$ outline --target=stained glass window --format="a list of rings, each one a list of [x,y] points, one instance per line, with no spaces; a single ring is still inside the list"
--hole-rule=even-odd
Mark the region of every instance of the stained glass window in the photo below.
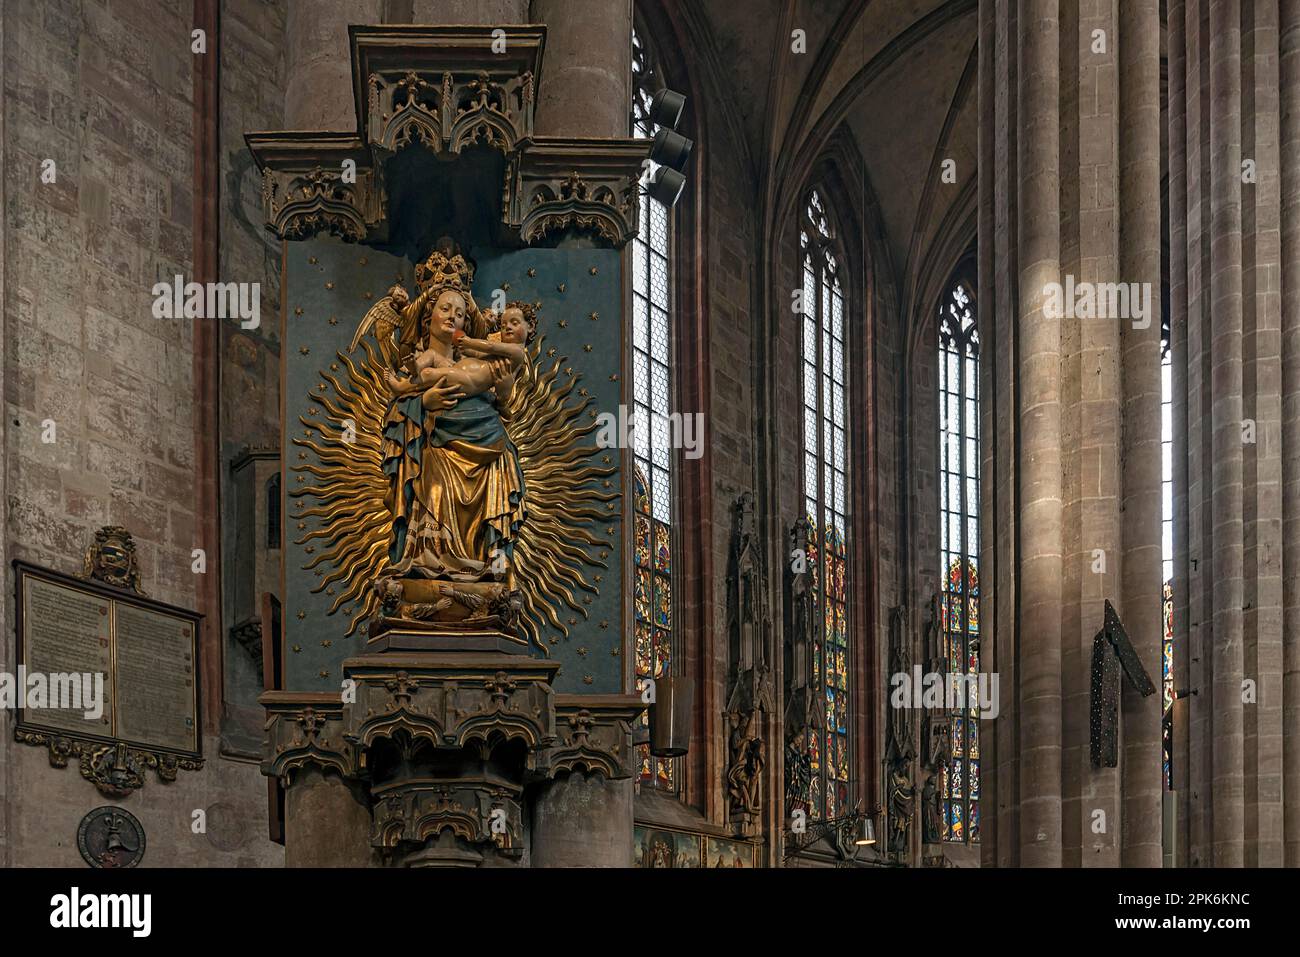
[[[1163,626],[1162,669],[1164,706],[1162,724],[1162,763],[1165,789],[1172,789],[1172,736],[1174,688],[1173,605],[1172,573],[1173,569],[1173,467],[1172,390],[1172,359],[1167,321],[1162,331],[1162,359],[1161,372],[1162,394],[1162,563],[1163,570],[1162,619]]]
[[[668,415],[673,385],[671,347],[671,218],[665,205],[642,193],[638,236],[633,241],[633,298],[632,437],[634,469],[634,636],[638,693],[648,677],[660,678],[670,674],[675,622],[673,595],[674,508],[672,491],[673,453]],[[658,129],[649,119],[650,100],[658,81],[652,56],[640,33],[633,31],[631,135],[650,139]],[[639,782],[674,791],[678,788],[677,761],[652,757],[646,744],[639,747]],[[649,723],[644,712],[639,721]]]
[[[821,195],[814,189],[807,199],[801,224],[802,292],[801,322],[803,433],[802,437],[804,505],[808,521],[807,561],[817,624],[812,639],[813,671],[819,683],[819,707],[824,708],[822,728],[807,731],[804,745],[812,773],[807,809],[811,817],[833,818],[851,810],[849,792],[850,766],[849,725],[850,656],[847,619],[846,416],[844,298],[839,261],[835,252],[832,219]]]
[[[977,675],[980,668],[979,581],[979,497],[980,465],[978,339],[973,291],[963,279],[952,282],[940,306],[938,359],[940,543],[943,578],[940,591],[940,623],[948,673]],[[969,700],[952,712],[952,757],[942,776],[943,824],[946,841],[977,844],[980,831],[979,803],[980,769],[978,703]]]

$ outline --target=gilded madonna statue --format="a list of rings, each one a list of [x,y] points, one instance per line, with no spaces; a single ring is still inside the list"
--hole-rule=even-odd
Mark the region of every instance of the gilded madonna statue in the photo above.
[[[389,557],[394,575],[468,582],[508,578],[514,541],[525,518],[525,484],[517,450],[504,426],[500,407],[509,401],[514,376],[529,361],[522,344],[488,339],[488,317],[478,310],[469,289],[470,269],[462,257],[435,251],[421,267],[421,295],[404,309],[393,365],[384,375],[393,396],[384,426],[383,469],[391,484],[387,503],[393,519]]]
[[[364,315],[346,352],[340,351],[309,400],[318,407],[300,418],[306,435],[293,441],[317,456],[293,467],[316,482],[293,489],[292,495],[314,500],[295,515],[318,583],[313,592],[335,596],[329,612],[352,617],[349,634],[365,619],[373,631],[395,622],[428,630],[459,622],[495,627],[544,648],[587,612],[601,578],[586,569],[607,567],[610,525],[619,495],[613,458],[591,442],[597,416],[578,372],[552,347],[543,361],[536,303],[510,302],[499,313],[479,308],[472,295],[473,265],[445,240],[415,269],[416,295],[397,284]],[[554,636],[544,644],[543,628]]]

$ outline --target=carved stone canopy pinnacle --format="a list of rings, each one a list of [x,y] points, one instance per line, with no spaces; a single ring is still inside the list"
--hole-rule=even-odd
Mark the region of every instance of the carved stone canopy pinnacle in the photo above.
[[[418,145],[440,158],[454,158],[473,146],[486,146],[506,157],[505,176],[500,188],[501,224],[506,238],[525,244],[548,241],[554,234],[569,230],[586,232],[611,245],[621,246],[637,233],[640,167],[650,148],[649,140],[535,136],[532,123],[546,35],[545,26],[436,26],[387,25],[350,27],[356,131],[247,133],[246,140],[260,170],[267,228],[281,239],[298,240],[326,232],[354,242],[387,242],[390,185],[386,180],[386,162],[398,152]]]

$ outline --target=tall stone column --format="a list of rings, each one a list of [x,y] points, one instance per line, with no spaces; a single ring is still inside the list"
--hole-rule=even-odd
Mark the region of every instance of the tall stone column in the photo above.
[[[631,867],[633,862],[633,783],[631,777],[611,781],[601,775],[575,771],[542,785],[532,805],[531,862],[532,867]]]
[[[286,59],[285,128],[293,130],[353,130],[357,121],[353,104],[348,28],[349,24],[374,24],[383,22],[384,0],[288,0],[286,23]]]
[[[632,9],[632,0],[531,0],[532,21],[548,26],[534,123],[538,135],[620,137],[629,136]]]
[[[1188,774],[1187,816],[1189,863],[1196,865],[1211,862],[1211,721],[1212,709],[1210,650],[1214,627],[1209,585],[1213,578],[1210,570],[1211,530],[1207,469],[1212,457],[1209,446],[1209,209],[1209,163],[1205,132],[1208,127],[1208,78],[1203,76],[1202,37],[1208,33],[1208,22],[1204,22],[1205,0],[1188,0],[1185,10],[1186,234],[1187,341],[1185,354],[1187,409],[1186,417],[1188,584],[1185,655],[1189,663],[1187,689],[1198,694],[1188,701]]]
[[[1020,405],[1018,415],[1021,461],[1019,477],[1020,519],[1020,684],[1021,778],[1020,865],[1060,867],[1062,852],[1061,807],[1061,667],[1062,529],[1060,421],[1060,319],[1050,316],[1045,306],[1048,284],[1060,283],[1059,26],[1056,0],[1021,0],[1018,27],[1020,58],[1017,119],[1018,162],[1021,184],[1018,200]]]
[[[1161,650],[1160,209],[1159,7],[1153,2],[1092,7],[1041,0],[990,0],[981,6],[981,163],[993,167],[980,180],[981,294],[992,299],[989,395],[995,407],[983,411],[994,443],[983,507],[997,529],[983,570],[998,599],[986,621],[1001,685],[1015,689],[996,722],[996,764],[986,764],[984,819],[996,818],[983,859],[1005,866],[1160,866],[1161,860],[1160,698],[1127,695],[1120,727],[1121,766],[1095,767],[1091,756],[1091,655],[1107,598],[1116,605],[1150,675],[1159,675]],[[1102,290],[1143,283],[1140,315]]]
[[[1244,706],[1245,866],[1277,867],[1283,864],[1282,753],[1282,556],[1281,471],[1280,240],[1278,8],[1272,0],[1242,6],[1242,157],[1254,159],[1257,173],[1252,184],[1242,186],[1243,270],[1243,410],[1246,431],[1243,436],[1243,547],[1243,674],[1257,685],[1254,702]]]
[[[1282,364],[1283,573],[1283,728],[1284,862],[1287,867],[1300,866],[1300,297],[1295,292],[1300,289],[1300,0],[1282,0],[1280,7],[1280,157],[1281,196]]]
[[[1158,685],[1161,672],[1163,631],[1161,529],[1162,505],[1161,386],[1160,20],[1157,2],[1119,3],[1119,195],[1120,281],[1144,284],[1151,292],[1145,327],[1125,318],[1119,322],[1122,357],[1122,541],[1121,615],[1144,668]],[[1158,868],[1162,865],[1161,696],[1143,697],[1125,682],[1122,690],[1123,740],[1121,865]]]
[[[1300,629],[1291,607],[1300,552],[1284,523],[1293,520],[1300,503],[1297,429],[1292,408],[1300,402],[1299,347],[1287,330],[1296,323],[1289,285],[1300,281],[1296,108],[1300,108],[1299,13],[1294,3],[1187,0],[1170,6],[1170,273],[1175,435],[1174,595],[1176,702],[1174,706],[1174,781],[1178,796],[1178,864],[1273,867],[1286,859],[1287,775],[1300,775],[1300,768],[1288,764],[1298,703],[1286,696],[1300,662],[1292,634]],[[1300,812],[1291,811],[1293,834],[1300,837]]]
[[[1120,319],[1110,316],[1093,317],[1070,309],[1060,323],[1060,434],[1062,518],[1061,629],[1062,866],[1105,867],[1119,864],[1121,823],[1120,770],[1092,765],[1090,741],[1092,647],[1108,598],[1116,602],[1125,574],[1121,536],[1120,491],[1121,400]],[[1065,287],[1112,282],[1122,275],[1117,227],[1120,179],[1116,145],[1119,139],[1118,28],[1114,7],[1061,4],[1059,105],[1060,151],[1060,274]],[[1092,40],[1097,33],[1112,39],[1102,50]],[[1099,813],[1110,824],[1100,833],[1094,829]]]
[[[1242,404],[1242,290],[1240,6],[1238,0],[1211,0],[1209,47],[1210,92],[1209,113],[1211,215],[1210,274],[1211,322],[1211,418],[1213,461],[1210,471],[1213,523],[1212,550],[1213,666],[1213,865],[1239,868],[1244,862],[1242,650],[1243,547],[1242,508],[1243,493]]]

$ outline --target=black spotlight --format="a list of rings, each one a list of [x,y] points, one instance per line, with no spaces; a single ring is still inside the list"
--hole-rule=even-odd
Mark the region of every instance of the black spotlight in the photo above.
[[[647,193],[666,206],[672,207],[682,195],[686,180],[683,174],[692,152],[694,143],[675,129],[682,116],[686,101],[685,95],[669,89],[661,89],[653,95],[649,109],[649,119],[657,128],[648,157],[658,166],[647,188]]]
[[[670,167],[679,172],[683,171],[689,159],[693,145],[693,141],[671,129],[661,128],[655,134],[649,157],[658,164]]]
[[[649,195],[670,209],[678,200],[684,188],[686,180],[685,176],[679,172],[667,166],[661,166],[656,170],[647,190]]]
[[[649,112],[649,120],[660,127],[675,128],[680,120],[687,99],[683,94],[667,89],[661,89],[652,96]]]

